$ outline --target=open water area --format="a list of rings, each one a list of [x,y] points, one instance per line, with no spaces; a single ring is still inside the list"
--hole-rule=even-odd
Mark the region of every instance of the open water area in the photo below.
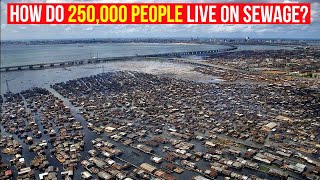
[[[228,48],[228,46],[217,45],[195,44],[161,43],[94,43],[90,44],[58,44],[36,45],[1,45],[1,67],[23,65],[29,65],[41,63],[47,63],[62,62],[66,61],[87,59],[94,58],[101,58],[118,57],[142,55],[160,54],[164,53],[179,52],[200,51],[205,50],[214,50]]]

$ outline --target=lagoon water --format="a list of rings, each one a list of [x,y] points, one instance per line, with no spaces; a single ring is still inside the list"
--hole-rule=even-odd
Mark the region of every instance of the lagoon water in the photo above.
[[[85,59],[95,57],[117,57],[154,54],[163,53],[192,51],[221,49],[228,48],[228,46],[216,45],[195,44],[161,43],[95,43],[91,44],[57,44],[35,45],[1,45],[1,67],[9,66],[24,65],[75,60]],[[125,61],[123,62],[107,62],[107,63],[78,66],[74,67],[49,69],[29,71],[1,72],[1,85],[0,94],[6,93],[7,89],[6,82],[7,80],[10,91],[17,92],[33,87],[49,87],[50,84],[105,72],[124,70],[137,71],[156,74],[175,75],[178,77],[184,77],[187,79],[203,81],[212,81],[216,80],[210,76],[203,75],[192,70],[191,65],[174,64],[166,62],[136,61]]]
[[[98,43],[94,44],[63,44],[41,45],[1,45],[1,67],[9,66],[41,63],[48,62],[56,62],[74,60],[85,59],[93,56],[93,52],[98,52],[99,57],[111,57],[132,56],[136,54],[143,55],[160,53],[181,52],[187,51],[208,50],[228,48],[228,46],[216,45],[192,44],[181,44],[173,43],[169,44],[159,43]],[[0,95],[5,93],[8,89],[16,93],[34,87],[48,87],[52,84],[77,78],[98,74],[104,72],[110,72],[127,70],[130,71],[137,71],[159,75],[172,76],[178,78],[202,82],[216,82],[220,80],[216,77],[202,74],[193,70],[195,65],[167,62],[169,61],[133,60],[128,61],[120,61],[69,67],[65,68],[58,68],[38,70],[31,70],[4,72],[0,72],[1,82]],[[237,50],[267,50],[288,49],[288,47],[274,46],[264,46],[240,45]],[[200,58],[198,57],[188,57],[191,58]],[[5,83],[8,82],[8,87]]]
[[[121,57],[126,56],[145,55],[165,53],[176,52],[186,52],[190,51],[211,50],[221,49],[228,48],[228,46],[217,45],[195,44],[164,43],[94,43],[90,44],[57,44],[35,45],[1,45],[1,66],[3,67],[21,65],[27,65],[43,63],[57,62],[61,62],[65,61],[86,59],[96,57],[100,58],[111,57]]]
[[[205,75],[195,71],[193,71],[194,66],[189,64],[176,63],[165,61],[157,61],[135,60],[131,60],[129,61],[115,61],[103,63],[95,64],[90,64],[78,66],[74,66],[65,68],[58,68],[38,70],[13,71],[0,73],[1,78],[1,82],[0,95],[5,93],[7,91],[7,87],[11,91],[15,93],[34,87],[42,87],[49,88],[51,83],[52,84],[82,77],[85,77],[105,72],[126,71],[136,71],[158,75],[169,76],[189,80],[201,82],[215,82],[220,80],[210,75]],[[6,85],[6,80],[8,83],[8,87]]]
[[[15,66],[20,65],[29,65],[43,63],[61,62],[66,61],[94,58],[119,57],[141,55],[146,55],[179,52],[184,52],[208,50],[213,50],[229,48],[229,46],[218,45],[198,44],[170,43],[94,43],[90,44],[55,44],[33,45],[17,45],[13,44],[1,45],[1,67]],[[289,47],[257,45],[240,45],[237,50],[269,50],[286,49]]]

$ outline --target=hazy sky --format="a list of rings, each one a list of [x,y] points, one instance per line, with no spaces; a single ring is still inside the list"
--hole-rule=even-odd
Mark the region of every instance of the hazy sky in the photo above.
[[[222,38],[234,38],[238,37],[265,38],[315,38],[320,39],[320,0],[267,0],[263,1],[259,0],[180,0],[150,0],[146,1],[138,0],[97,0],[92,2],[110,3],[129,2],[127,3],[136,2],[208,2],[212,3],[217,2],[310,2],[312,11],[311,13],[312,19],[312,25],[7,25],[6,20],[7,12],[6,7],[6,3],[11,2],[46,2],[50,3],[61,2],[79,2],[79,0],[16,0],[1,0],[1,40],[22,39],[42,39],[87,38],[111,38],[154,37],[199,37]],[[90,1],[81,1],[85,3]]]

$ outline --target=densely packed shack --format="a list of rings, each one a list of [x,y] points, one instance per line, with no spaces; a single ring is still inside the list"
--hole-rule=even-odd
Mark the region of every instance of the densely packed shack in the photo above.
[[[216,61],[210,61],[213,63],[217,62],[219,63],[228,64],[229,66],[243,69],[254,68],[277,68],[281,69],[285,71],[306,71],[310,72],[319,70],[320,66],[317,62],[319,61],[320,55],[319,51],[320,47],[318,46],[312,46],[310,47],[305,47],[297,48],[294,50],[290,49],[274,50],[257,50],[253,51],[251,50],[228,52],[224,53],[214,54],[205,59],[210,60],[214,59]]]
[[[35,88],[16,94],[7,94],[5,103],[3,106],[3,111],[1,119],[1,124],[4,130],[7,134],[1,135],[1,147],[3,156],[7,156],[6,158],[14,167],[9,170],[17,172],[14,177],[18,179],[33,178],[36,173],[40,178],[55,179],[59,170],[54,164],[61,163],[64,171],[71,172],[75,169],[80,159],[79,153],[82,149],[84,144],[83,138],[84,134],[80,131],[82,127],[74,118],[70,113],[70,109],[64,105],[62,101],[45,89]],[[72,175],[70,172],[67,176]],[[12,171],[10,176],[13,176]]]
[[[195,71],[220,77],[229,82],[250,82],[269,83],[283,85],[288,85],[296,87],[307,87],[320,88],[320,49],[318,45],[313,47],[306,47],[293,50],[275,50],[239,51],[216,54],[206,58],[207,62],[217,66],[211,67],[199,67],[195,68]]]
[[[196,71],[217,76],[225,80],[218,83],[203,83],[163,76],[128,71],[105,73],[54,84],[49,89],[35,88],[15,94],[7,93],[0,97],[1,136],[0,141],[1,158],[0,169],[1,179],[118,179],[122,180],[139,179],[163,179],[167,180],[182,179],[204,180],[209,179],[311,179],[320,179],[320,85],[318,77],[319,55],[315,48],[297,49],[298,54],[291,51],[247,51],[219,54],[206,60],[207,65],[194,67]]]
[[[116,143],[117,136],[103,136],[103,139],[99,138],[95,139],[96,135],[83,129],[88,129],[82,126],[80,111],[77,115],[60,99],[55,96],[47,90],[42,88],[34,88],[17,94],[9,93],[5,94],[1,110],[1,172],[4,179],[62,179],[60,178],[70,179],[91,178],[93,173],[96,177],[104,179],[139,179],[143,177],[148,179],[154,177],[165,177],[169,179],[175,179],[176,177],[160,169],[154,173],[148,172],[149,163],[154,162],[148,157],[140,158],[144,153],[136,147],[127,147],[117,148],[123,143]],[[176,171],[181,174],[183,171],[186,177],[191,177],[201,173],[176,167]],[[141,168],[139,164],[135,165],[136,159],[131,158],[132,152],[141,162]],[[100,126],[93,126],[89,124],[88,127],[98,134],[94,129]],[[143,138],[147,131],[142,131],[139,135]],[[141,150],[148,149],[147,146],[139,146]],[[159,157],[154,157],[155,162],[160,162]],[[113,145],[114,142],[117,146]]]
[[[56,84],[52,86],[58,92],[69,99],[72,104],[80,108],[81,113],[88,123],[88,127],[98,134],[107,133],[110,138],[116,141],[140,150],[155,157],[157,162],[164,159],[160,164],[166,165],[170,164],[199,172],[208,177],[224,176],[234,178],[251,178],[250,174],[261,174],[273,175],[283,178],[317,178],[319,174],[319,111],[320,93],[319,89],[296,88],[273,84],[209,84],[186,81],[134,72],[117,72],[97,75]],[[147,165],[147,173],[155,174],[157,167]],[[140,171],[134,171],[138,176]]]

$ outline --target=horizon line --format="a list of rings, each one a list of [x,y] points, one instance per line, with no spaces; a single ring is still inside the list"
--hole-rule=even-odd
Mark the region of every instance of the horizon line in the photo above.
[[[215,40],[234,39],[245,39],[248,37],[171,37],[167,36],[169,37],[120,37],[116,38],[114,37],[106,38],[102,37],[84,38],[71,38],[51,39],[47,39],[43,38],[35,39],[0,39],[1,42],[10,41],[50,41],[69,40],[109,40],[114,39],[112,40],[123,39],[131,40],[144,39],[163,39],[161,40],[172,39],[178,40],[180,39],[189,40],[193,39],[195,40],[199,39],[200,40],[211,39]],[[252,40],[311,40],[320,41],[320,38],[281,38],[275,37],[265,38],[261,38],[249,37],[251,41]]]

